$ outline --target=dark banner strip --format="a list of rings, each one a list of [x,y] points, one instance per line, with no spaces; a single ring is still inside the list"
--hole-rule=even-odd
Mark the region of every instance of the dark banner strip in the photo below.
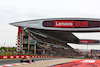
[[[94,43],[99,44],[100,42],[99,40],[98,40],[79,40],[79,43],[82,44],[96,44]]]
[[[91,28],[100,27],[100,21],[94,21],[80,20],[55,20],[53,21],[44,21],[43,24],[44,27],[51,27],[64,28]]]

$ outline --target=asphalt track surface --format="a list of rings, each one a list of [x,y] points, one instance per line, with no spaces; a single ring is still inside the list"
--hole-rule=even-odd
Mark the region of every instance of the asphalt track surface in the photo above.
[[[20,60],[22,59],[3,59],[5,60],[0,59],[0,65],[11,64],[16,63],[20,63]],[[31,58],[34,59],[36,61],[46,60],[59,59],[61,58]],[[79,59],[83,59],[83,57],[73,57]],[[69,59],[69,58],[68,57],[68,59]]]
[[[20,63],[20,60],[22,59],[3,59],[5,60],[0,60],[0,65],[11,64],[16,63]],[[35,61],[48,60],[57,59],[59,58],[31,58],[34,59]]]

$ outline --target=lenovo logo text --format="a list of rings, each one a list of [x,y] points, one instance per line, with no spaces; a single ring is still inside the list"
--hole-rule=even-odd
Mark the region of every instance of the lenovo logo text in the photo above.
[[[71,23],[64,23],[60,22],[62,23],[56,22],[56,26],[72,26],[74,24],[70,22]]]
[[[72,21],[55,21],[55,22],[54,26],[57,27],[74,27],[74,22]]]

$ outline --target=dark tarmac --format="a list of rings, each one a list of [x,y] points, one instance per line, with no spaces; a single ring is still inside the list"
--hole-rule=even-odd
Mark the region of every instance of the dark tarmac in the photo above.
[[[11,64],[16,63],[20,63],[20,60],[22,59],[0,59],[0,65]],[[47,60],[58,59],[62,59],[60,58],[31,58],[34,59],[36,61]],[[79,57],[73,57],[76,59],[83,59],[83,56]],[[65,58],[68,59],[72,59],[70,58]]]
[[[16,63],[20,63],[20,60],[22,59],[3,59],[5,60],[0,59],[0,65],[11,64]],[[48,60],[57,59],[59,58],[31,58],[34,59],[35,61]]]

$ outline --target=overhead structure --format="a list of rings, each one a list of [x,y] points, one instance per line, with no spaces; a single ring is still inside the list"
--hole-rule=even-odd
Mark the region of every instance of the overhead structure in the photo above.
[[[33,47],[29,45],[32,43],[36,43],[34,44],[38,43],[39,46],[41,40],[46,42],[46,38],[47,40],[48,38],[51,42],[49,42],[49,44],[53,42],[52,41],[52,40],[56,41],[56,44],[59,40],[59,43],[63,43],[63,46],[68,46],[67,42],[68,43],[72,43],[81,44],[91,43],[89,44],[94,43],[99,43],[99,40],[89,40],[85,39],[84,41],[84,39],[82,40],[75,36],[72,32],[83,32],[81,33],[86,32],[100,32],[100,19],[88,18],[52,18],[48,19],[41,19],[33,20],[23,21],[12,23],[10,23],[10,24],[18,27],[21,31],[19,31],[18,36],[19,37],[20,35],[21,39],[21,44],[20,48],[23,50],[26,45],[22,45],[25,44],[25,40],[26,40],[26,44],[28,44],[27,46],[27,50],[30,51],[30,47],[31,48]],[[34,53],[36,53],[36,50],[37,46],[35,46],[34,49]],[[23,36],[27,34],[28,34],[28,36]],[[45,54],[45,50],[43,48],[43,50]],[[39,37],[41,39],[39,42],[39,38],[38,40]],[[19,34],[20,32],[21,34],[21,35]],[[55,44],[54,41],[53,44]],[[70,45],[69,47],[71,48]],[[41,44],[43,44],[42,42]],[[43,40],[44,39],[45,39],[45,40]]]
[[[93,32],[98,31],[99,33],[100,29],[100,19],[86,18],[52,18],[50,19],[42,19],[32,20],[19,22],[13,23],[11,23],[11,25],[25,27],[33,28],[38,29],[53,30],[69,31],[73,32],[74,31],[79,32],[83,32],[87,31],[85,32],[93,31],[91,32],[95,31]]]

